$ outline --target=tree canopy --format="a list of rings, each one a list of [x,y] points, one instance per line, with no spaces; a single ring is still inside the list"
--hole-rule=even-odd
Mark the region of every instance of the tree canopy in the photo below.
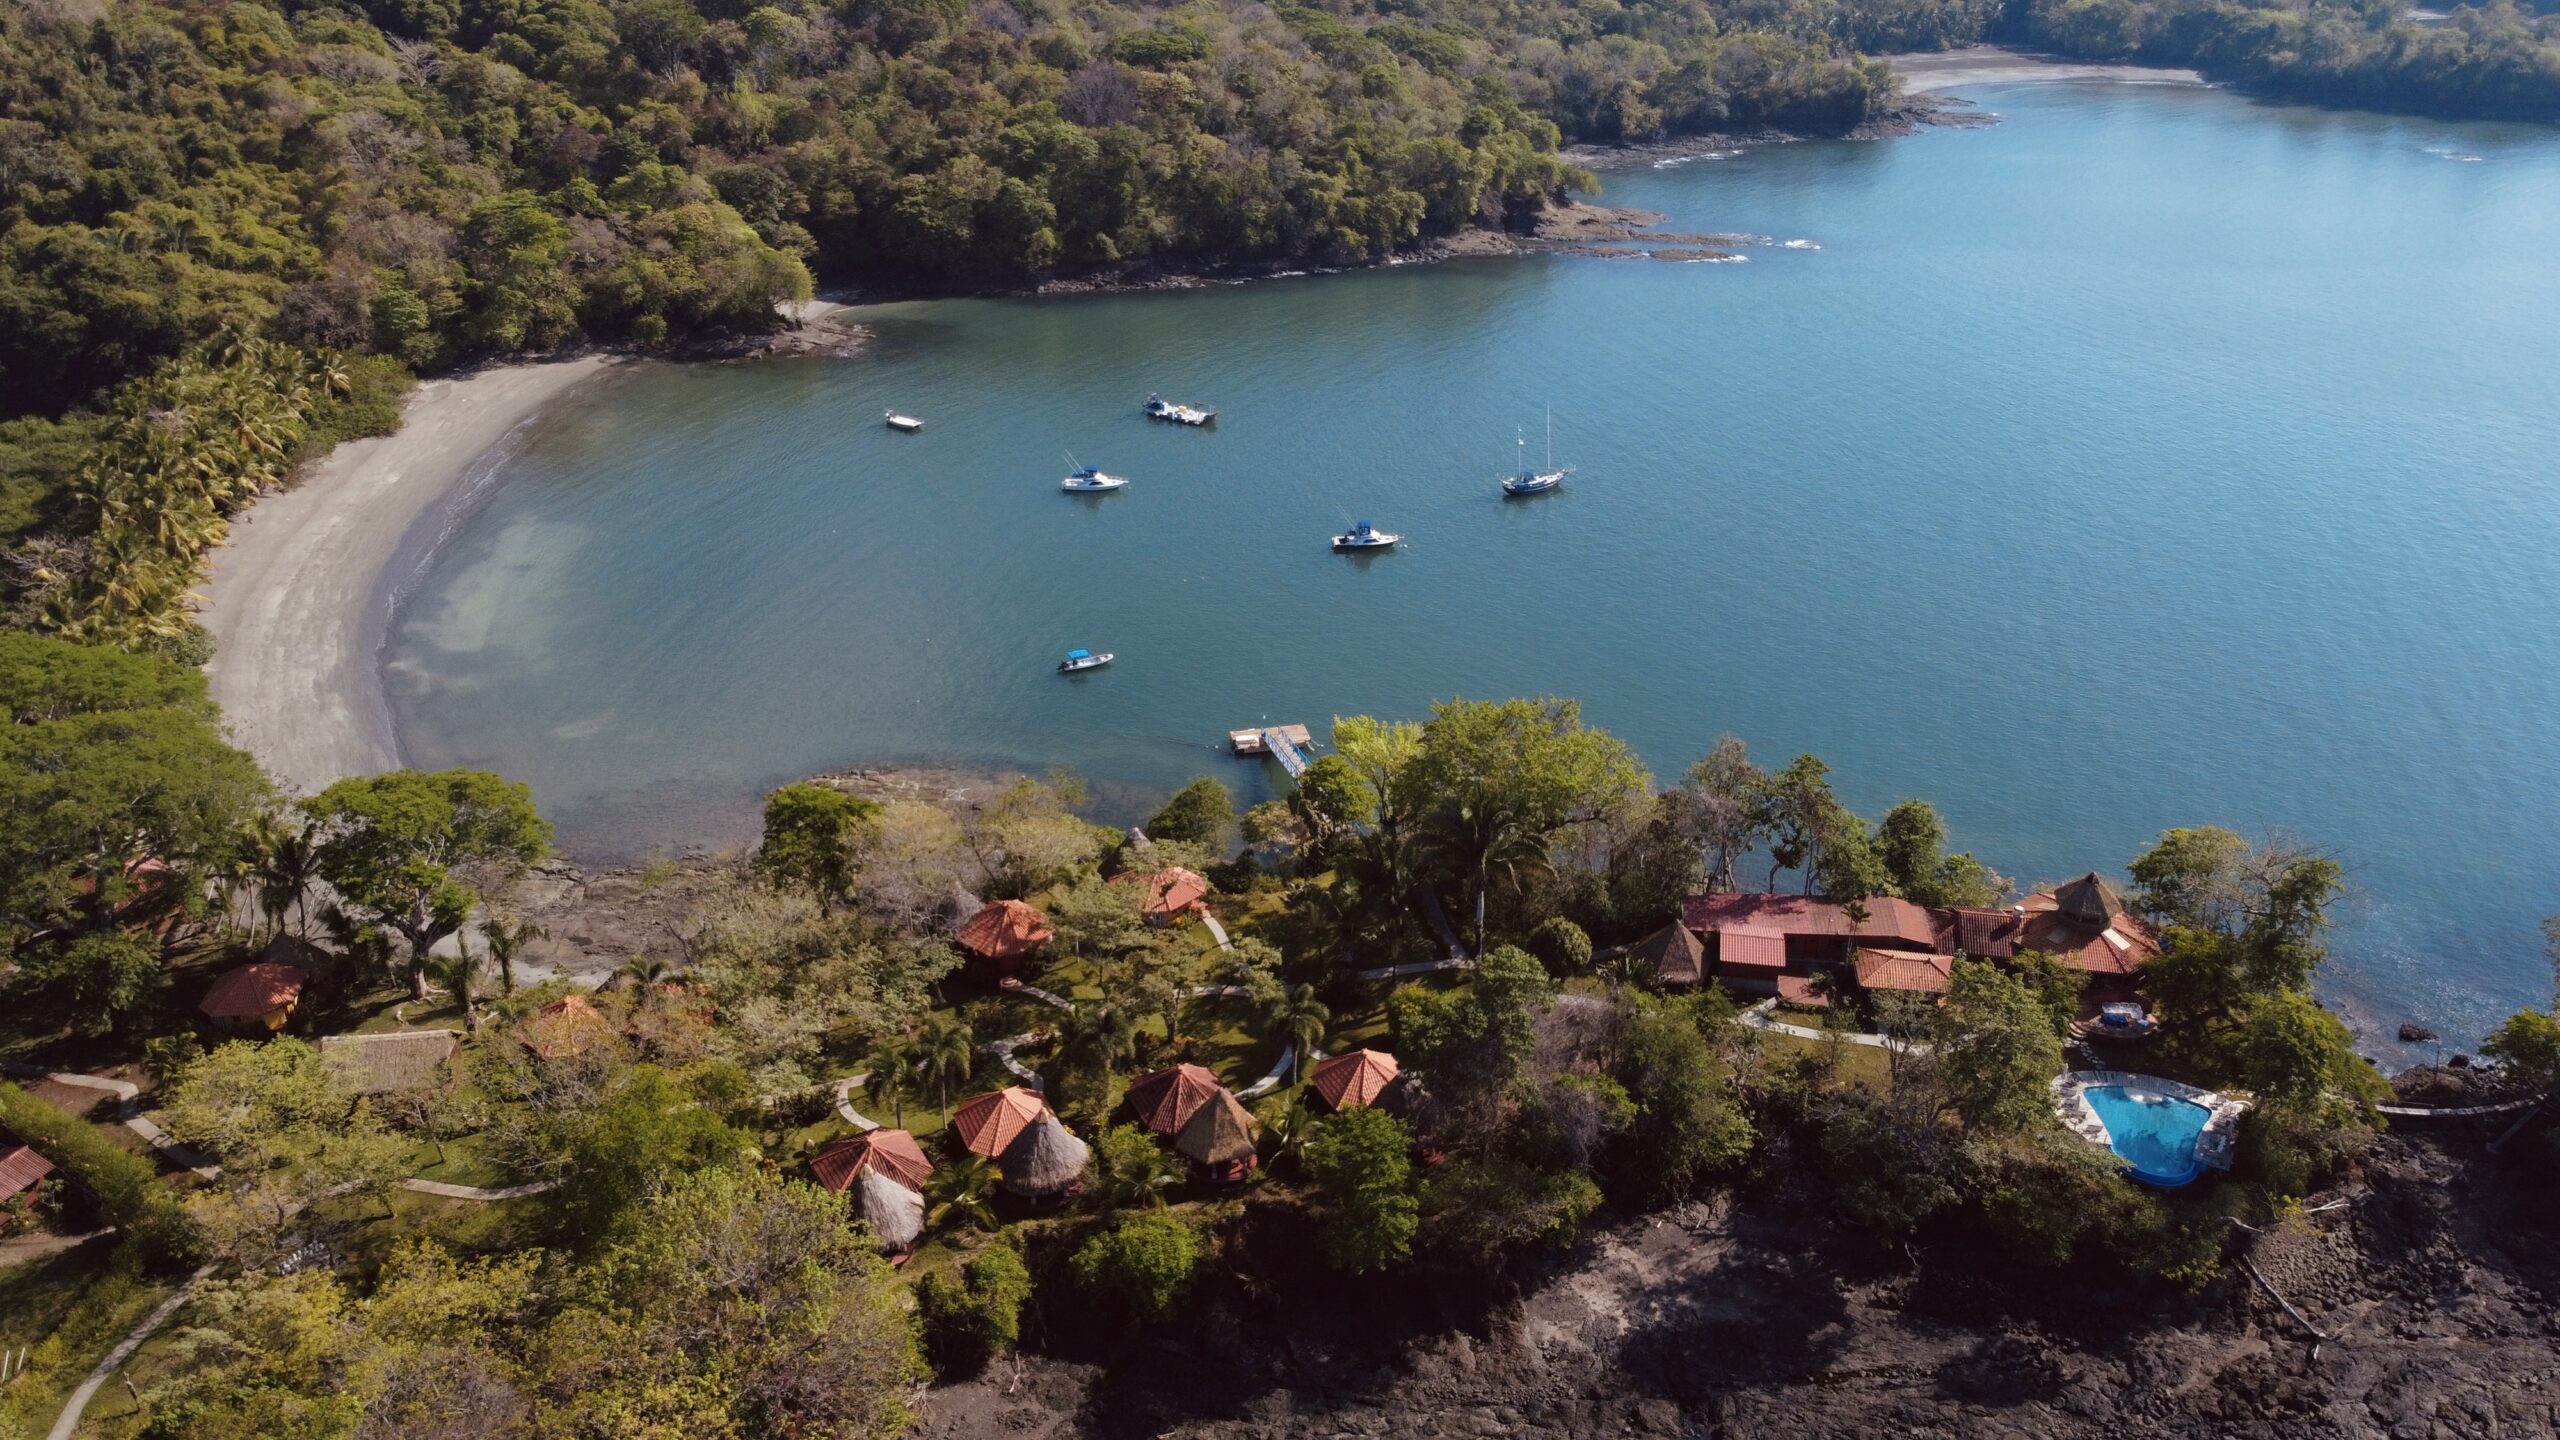
[[[429,773],[406,770],[339,781],[302,804],[321,829],[316,866],[344,901],[408,941],[411,977],[419,998],[425,998],[425,967],[435,944],[458,931],[473,913],[473,883],[508,879],[548,852],[553,832],[534,806],[528,786],[486,772],[460,769]]]

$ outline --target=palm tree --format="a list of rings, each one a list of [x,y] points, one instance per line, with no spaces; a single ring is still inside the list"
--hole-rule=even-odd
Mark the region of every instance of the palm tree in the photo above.
[[[1161,1208],[1166,1204],[1164,1191],[1181,1177],[1172,1160],[1155,1140],[1132,1126],[1114,1129],[1095,1152],[1093,1193],[1098,1204],[1107,1211],[1140,1204]]]
[[[1059,1057],[1071,1068],[1107,1073],[1114,1064],[1134,1057],[1136,1025],[1134,1016],[1124,1007],[1104,1002],[1088,1002],[1078,1005],[1060,1026]]]
[[[915,1070],[904,1053],[892,1051],[877,1056],[863,1082],[866,1099],[875,1106],[886,1105],[893,1107],[895,1128],[905,1129],[903,1107],[916,1082]]]
[[[942,1165],[928,1176],[926,1188],[928,1226],[954,1225],[984,1230],[994,1229],[998,1219],[987,1196],[995,1178],[994,1166],[985,1158],[971,1153],[958,1161]]]
[[[317,878],[317,827],[308,823],[297,828],[279,814],[264,814],[253,823],[250,837],[253,854],[253,874],[258,886],[260,906],[277,935],[283,932],[285,915],[292,912],[300,921],[309,888]]]
[[[968,1081],[971,1077],[974,1053],[974,1037],[968,1024],[951,1015],[930,1016],[906,1056],[919,1083],[934,1087],[938,1107],[947,1113],[949,1090]]]
[[[1522,869],[1547,869],[1551,863],[1544,839],[1512,809],[1474,796],[1452,800],[1434,811],[1431,818],[1435,849],[1452,867],[1474,875],[1476,947],[1480,952],[1485,946],[1487,899],[1495,872],[1514,880]]]
[[[640,1004],[653,1004],[663,987],[675,972],[669,962],[660,957],[638,956],[628,961],[616,971],[616,975],[632,979],[638,991]]]
[[[485,960],[469,953],[466,947],[461,954],[448,958],[437,958],[430,961],[428,971],[436,984],[453,995],[464,1014],[466,1032],[476,1033],[479,1022],[477,1001],[487,978]]]
[[[492,959],[496,964],[503,993],[511,994],[517,989],[513,966],[527,945],[534,940],[547,937],[547,931],[528,920],[510,921],[501,914],[484,920],[480,928]]]
[[[1313,984],[1299,984],[1284,991],[1270,1002],[1263,1017],[1267,1027],[1291,1049],[1291,1076],[1293,1087],[1298,1081],[1308,1056],[1322,1040],[1331,1018],[1329,1009],[1318,1000]]]

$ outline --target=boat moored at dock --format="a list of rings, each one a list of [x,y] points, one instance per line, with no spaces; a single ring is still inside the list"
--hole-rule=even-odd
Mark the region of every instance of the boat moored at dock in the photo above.
[[[1149,418],[1188,426],[1199,427],[1212,424],[1218,418],[1216,409],[1191,406],[1167,401],[1152,392],[1147,399],[1144,409]]]

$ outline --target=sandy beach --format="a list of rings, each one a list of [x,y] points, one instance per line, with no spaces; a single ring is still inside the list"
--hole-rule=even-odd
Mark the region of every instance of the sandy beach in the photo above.
[[[554,401],[613,365],[610,356],[502,366],[421,384],[409,399],[398,433],[344,444],[312,466],[295,488],[260,500],[234,522],[228,542],[212,555],[200,619],[218,640],[207,673],[234,742],[251,752],[287,793],[309,794],[346,775],[374,773],[400,764],[376,663],[385,619],[384,578],[415,524],[440,506],[509,435]]]
[[[1886,56],[1911,93],[1942,93],[1984,83],[2028,81],[2104,81],[2201,86],[2206,82],[2195,70],[2083,62],[1988,46],[1974,46],[1950,51],[1909,53]]]

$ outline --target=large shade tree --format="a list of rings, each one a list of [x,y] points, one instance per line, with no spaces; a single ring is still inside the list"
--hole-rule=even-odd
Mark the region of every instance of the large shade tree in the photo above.
[[[426,967],[434,946],[463,927],[473,911],[475,889],[487,894],[548,852],[553,831],[536,809],[528,787],[486,772],[460,769],[431,773],[406,770],[340,781],[303,803],[320,828],[319,872],[349,906],[407,941],[409,974],[415,998],[427,998]]]

